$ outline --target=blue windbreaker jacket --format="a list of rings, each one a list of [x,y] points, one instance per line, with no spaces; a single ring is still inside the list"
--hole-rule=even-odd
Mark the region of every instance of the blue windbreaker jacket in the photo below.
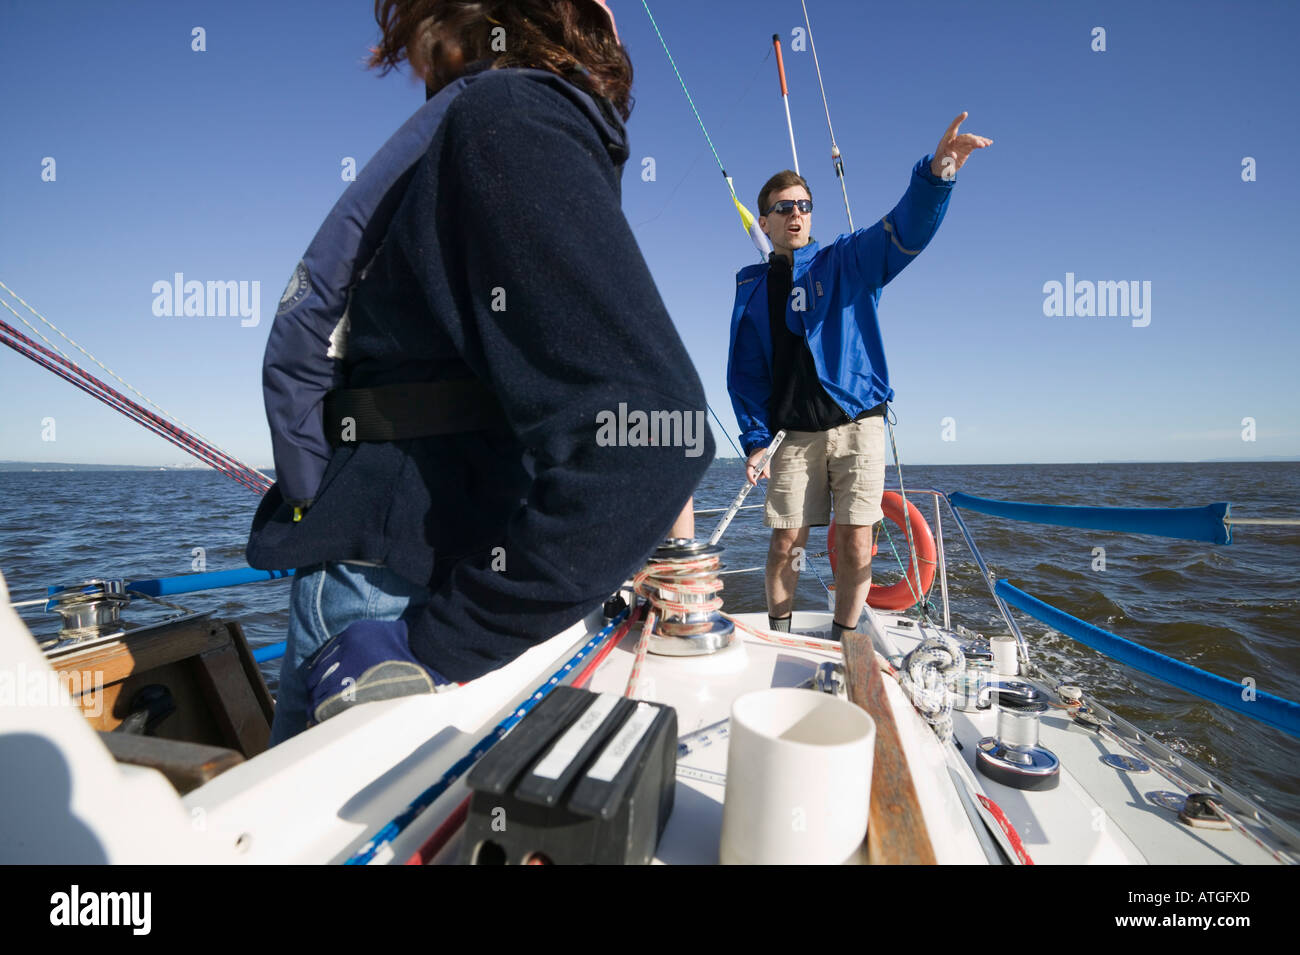
[[[788,329],[807,339],[822,386],[853,420],[863,411],[893,398],[876,310],[882,289],[930,242],[944,217],[954,180],[944,180],[931,174],[929,154],[914,166],[908,188],[896,207],[878,223],[842,236],[824,248],[813,242],[794,253],[792,294],[785,313]],[[767,299],[767,264],[754,264],[739,271],[731,324],[727,382],[746,455],[770,443],[773,436],[769,423],[773,354]],[[802,297],[804,310],[795,309]]]

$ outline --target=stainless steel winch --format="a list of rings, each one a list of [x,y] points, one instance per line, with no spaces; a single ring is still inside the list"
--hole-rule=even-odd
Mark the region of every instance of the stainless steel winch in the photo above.
[[[120,615],[121,609],[130,603],[131,597],[126,591],[126,582],[121,579],[90,579],[77,584],[59,588],[50,595],[46,608],[60,614],[62,625],[59,635],[40,641],[41,650],[48,652],[92,640],[125,632]]]
[[[1019,790],[1051,790],[1059,784],[1060,761],[1056,755],[1039,744],[1039,718],[1049,708],[1045,695],[1030,684],[1017,681],[990,682],[979,693],[980,708],[988,708],[997,695],[997,736],[982,738],[977,745],[976,766],[982,774],[995,781]]]
[[[211,611],[192,611],[135,588],[135,583],[117,578],[94,578],[71,585],[51,588],[44,608],[57,613],[63,621],[58,635],[37,638],[38,645],[47,657],[80,651],[91,646],[125,638],[128,634],[138,636],[186,622],[209,616]],[[122,611],[137,598],[142,598],[175,612],[161,620],[129,622],[122,619]]]
[[[724,549],[721,545],[675,537],[666,541],[651,554],[650,563],[661,565],[647,580],[649,595],[659,616],[647,644],[648,651],[656,654],[682,656],[710,654],[728,646],[734,641],[735,625],[719,613],[722,602],[718,594],[722,586],[718,573],[722,566],[720,556]]]

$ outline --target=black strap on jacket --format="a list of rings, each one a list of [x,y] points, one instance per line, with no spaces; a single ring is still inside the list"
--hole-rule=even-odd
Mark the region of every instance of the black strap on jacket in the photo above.
[[[362,442],[392,441],[485,430],[507,426],[505,415],[491,390],[479,380],[471,378],[430,382],[396,384],[366,388],[335,389],[327,393],[324,402],[324,433],[332,448]]]

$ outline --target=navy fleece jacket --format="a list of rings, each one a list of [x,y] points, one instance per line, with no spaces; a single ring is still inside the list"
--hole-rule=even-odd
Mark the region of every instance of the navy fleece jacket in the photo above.
[[[314,504],[298,525],[272,490],[257,514],[248,553],[254,567],[305,566],[329,560],[374,560],[431,589],[431,602],[408,617],[412,650],[431,668],[455,681],[477,678],[586,616],[640,566],[666,532],[712,459],[715,445],[706,426],[703,448],[625,446],[598,439],[600,415],[620,409],[696,414],[706,408],[703,389],[644,262],[620,206],[620,174],[627,155],[625,130],[612,111],[569,85],[505,71],[479,79],[453,100],[396,213],[383,245],[352,296],[346,362],[350,387],[473,376],[494,390],[508,425],[493,431],[341,447],[334,452]]]

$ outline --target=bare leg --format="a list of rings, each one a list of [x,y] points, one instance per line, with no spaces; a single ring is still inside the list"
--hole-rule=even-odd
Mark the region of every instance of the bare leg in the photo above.
[[[769,617],[783,618],[791,615],[798,574],[796,559],[799,555],[793,553],[795,548],[805,548],[810,531],[809,527],[783,529],[773,528],[766,565],[766,587]]]
[[[836,549],[837,555],[835,621],[847,629],[855,629],[871,586],[871,549],[872,525],[848,525],[836,523]]]
[[[676,519],[668,534],[668,538],[676,538],[695,539],[695,526],[693,504],[693,496],[686,503],[682,511]]]

